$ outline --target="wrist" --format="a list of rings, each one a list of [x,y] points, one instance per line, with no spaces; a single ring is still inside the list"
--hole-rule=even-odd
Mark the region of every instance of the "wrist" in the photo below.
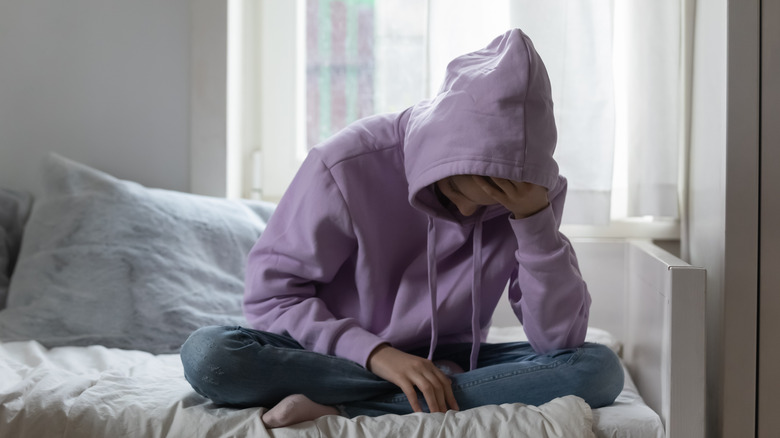
[[[515,219],[522,219],[527,218],[536,214],[546,209],[551,203],[547,202],[543,206],[533,209],[524,209],[516,211],[512,211],[512,217]]]
[[[366,364],[368,370],[373,372],[373,362],[377,354],[383,350],[390,348],[390,343],[382,343],[377,346],[372,350],[367,359]]]
[[[524,249],[521,252],[528,254],[533,253],[548,253],[559,249],[562,242],[561,237],[552,207],[548,207],[533,215],[526,218],[514,220],[510,220],[510,224],[520,247]]]

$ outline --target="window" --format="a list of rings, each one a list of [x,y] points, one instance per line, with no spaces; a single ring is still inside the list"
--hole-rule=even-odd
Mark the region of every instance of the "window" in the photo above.
[[[373,114],[400,110],[425,96],[425,87],[420,78],[424,77],[425,41],[425,2],[416,1],[358,0],[335,1],[327,0],[306,0],[306,41],[307,147],[312,147],[353,121]],[[389,60],[395,65],[412,66],[411,71],[401,71],[390,68]]]
[[[680,134],[678,93],[679,56],[679,34],[667,30],[679,25],[679,13],[652,6],[631,6],[596,0],[541,2],[529,0],[293,0],[232,0],[231,20],[233,56],[232,81],[241,91],[230,93],[237,118],[235,148],[242,151],[243,195],[278,200],[308,149],[356,119],[377,113],[399,111],[436,93],[446,65],[454,57],[481,47],[510,27],[519,27],[530,35],[546,63],[553,85],[559,136],[556,158],[571,183],[565,216],[569,235],[633,236],[671,238],[680,236],[677,218],[677,164]],[[667,174],[649,176],[649,181],[636,180],[630,164],[650,160]],[[648,54],[666,53],[663,58],[640,58],[622,42],[652,40]],[[668,38],[643,38],[642,34],[632,35],[636,28],[656,35],[658,24],[666,26]],[[649,66],[654,76],[645,82],[634,73]],[[640,109],[634,98],[655,100],[653,108]],[[637,207],[637,195],[642,199],[657,198],[649,207]],[[663,141],[667,156],[651,154]]]

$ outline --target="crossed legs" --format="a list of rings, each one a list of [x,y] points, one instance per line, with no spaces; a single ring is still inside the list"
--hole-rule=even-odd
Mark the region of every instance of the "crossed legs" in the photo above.
[[[194,332],[183,346],[181,353],[185,376],[196,392],[221,405],[241,407],[258,406],[270,408],[262,418],[268,427],[284,426],[332,414],[377,416],[388,413],[405,414],[412,412],[406,396],[393,384],[382,379],[352,361],[305,350],[295,341],[289,337],[238,327],[205,327]],[[461,410],[484,405],[517,402],[538,405],[558,397],[571,394],[580,396],[594,408],[611,404],[623,388],[623,372],[619,360],[611,350],[598,344],[587,344],[580,348],[561,350],[542,355],[535,353],[528,343],[482,345],[477,369],[460,373],[461,368],[467,368],[470,344],[443,345],[437,348],[435,362],[446,361],[452,372],[453,390]],[[420,396],[421,405],[425,407],[424,399]]]

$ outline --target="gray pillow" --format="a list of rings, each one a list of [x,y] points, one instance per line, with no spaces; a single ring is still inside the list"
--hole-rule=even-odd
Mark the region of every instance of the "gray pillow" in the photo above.
[[[52,153],[44,165],[44,196],[36,201],[25,229],[21,251],[9,292],[6,309],[0,311],[0,339],[7,341],[34,339],[49,347],[68,345],[99,345],[159,353],[176,353],[190,333],[199,327],[214,324],[246,324],[241,310],[246,256],[263,229],[273,210],[273,204],[215,198],[145,187],[133,182],[121,180]]]
[[[32,197],[29,193],[6,189],[0,189],[0,309],[5,307],[9,284],[16,262],[20,248],[23,230],[32,202]]]

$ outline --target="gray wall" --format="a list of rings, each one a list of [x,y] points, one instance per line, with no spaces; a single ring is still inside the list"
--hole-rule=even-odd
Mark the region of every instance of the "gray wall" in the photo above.
[[[40,192],[38,171],[41,158],[51,151],[102,169],[122,178],[135,180],[145,185],[185,191],[190,188],[190,5],[189,0],[67,0],[0,0],[0,186]]]

